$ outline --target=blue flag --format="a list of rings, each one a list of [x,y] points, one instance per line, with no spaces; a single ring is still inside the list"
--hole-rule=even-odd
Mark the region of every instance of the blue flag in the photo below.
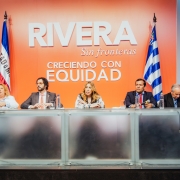
[[[157,42],[156,31],[156,26],[154,25],[153,29],[152,29],[150,41],[148,51],[145,68],[144,71],[144,78],[147,82],[148,83],[152,86],[153,91],[153,95],[156,101],[159,101],[160,99],[160,95],[162,91],[162,82],[160,68],[159,54]]]

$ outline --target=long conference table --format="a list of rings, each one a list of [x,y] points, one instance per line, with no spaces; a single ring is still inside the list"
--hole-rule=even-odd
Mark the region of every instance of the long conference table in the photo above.
[[[140,110],[128,109],[85,109],[81,110],[77,109],[62,109],[58,110],[0,110],[0,168],[36,167],[42,167],[49,168],[56,167],[60,168],[83,167],[110,167],[117,166],[120,168],[147,168],[170,167],[180,167],[180,109],[144,109]]]

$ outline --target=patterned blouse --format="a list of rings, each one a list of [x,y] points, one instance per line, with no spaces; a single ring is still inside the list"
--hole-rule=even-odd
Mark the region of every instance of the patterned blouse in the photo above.
[[[105,106],[103,101],[101,97],[98,97],[100,98],[95,101],[97,102],[89,103],[85,103],[84,105],[84,102],[81,96],[81,95],[80,93],[77,97],[75,104],[75,108],[80,108],[81,109],[86,108],[90,108],[90,105],[96,103],[98,103],[100,106],[100,108],[104,108]]]
[[[14,97],[12,96],[8,96],[4,97],[4,98],[0,100],[0,102],[5,102],[6,105],[2,107],[0,107],[0,109],[17,109],[19,105],[16,101]]]

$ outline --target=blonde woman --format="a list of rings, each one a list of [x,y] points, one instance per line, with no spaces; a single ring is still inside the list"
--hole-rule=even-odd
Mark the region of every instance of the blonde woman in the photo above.
[[[80,109],[85,108],[104,108],[104,103],[101,97],[96,90],[95,86],[93,82],[87,82],[85,85],[85,86],[82,93],[79,94],[76,100],[75,104],[75,108],[82,108]]]
[[[13,96],[11,96],[8,89],[6,85],[0,83],[0,109],[17,109],[19,105],[18,104]]]

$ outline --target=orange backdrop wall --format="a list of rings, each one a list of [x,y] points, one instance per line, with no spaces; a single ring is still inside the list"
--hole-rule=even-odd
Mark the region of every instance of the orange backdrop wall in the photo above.
[[[5,0],[0,7],[0,22],[3,22],[4,12],[7,11],[8,17],[8,24],[10,51],[11,81],[11,94],[15,97],[19,104],[29,97],[31,92],[37,91],[35,82],[38,77],[42,76],[47,77],[47,70],[54,70],[55,73],[60,70],[66,70],[69,76],[71,69],[75,78],[77,74],[77,69],[53,68],[49,69],[47,66],[48,62],[97,62],[96,68],[87,68],[96,72],[96,77],[94,81],[98,92],[102,97],[107,107],[119,106],[120,100],[124,99],[127,91],[134,90],[134,83],[137,78],[143,77],[144,68],[146,59],[153,16],[156,12],[157,21],[156,28],[162,77],[163,91],[165,93],[169,92],[172,84],[176,82],[176,4],[176,0],[127,0],[90,0],[92,1],[80,0],[76,1],[72,0],[61,1],[57,0],[15,0]],[[92,45],[88,46],[77,46],[77,30],[75,26],[70,40],[68,46],[63,47],[60,42],[57,33],[53,33],[54,39],[54,43],[52,47],[41,47],[35,38],[35,47],[29,47],[29,23],[40,23],[47,27],[48,22],[55,22],[60,24],[64,35],[65,35],[70,22],[92,22],[92,27],[84,28],[83,32],[91,31],[91,36],[83,38],[86,40],[92,40]],[[122,21],[128,21],[134,36],[138,45],[133,45],[128,41],[121,41],[119,45],[115,45],[107,46],[100,36],[100,46],[94,46],[94,22],[103,21],[110,23],[112,29],[108,37],[113,42],[115,38]],[[54,73],[54,82],[50,82],[50,86],[49,91],[53,92],[60,93],[62,102],[66,108],[73,108],[77,96],[82,90],[86,81],[81,79],[77,81],[70,80],[67,82],[58,81]],[[113,69],[108,67],[104,68],[100,66],[102,61],[108,62],[110,61],[114,62],[116,61],[121,63],[121,67],[112,67],[121,72],[121,78],[116,81],[110,81],[110,70]],[[109,55],[102,54],[95,58],[98,49],[105,50],[135,50],[135,54]],[[98,75],[103,68],[109,80],[102,78],[97,82]],[[82,47],[95,52],[87,56],[82,54]],[[42,38],[47,42],[47,32]],[[58,78],[63,79],[65,74],[61,73]],[[151,87],[147,85],[146,90],[151,91]],[[85,71],[87,69],[80,68],[79,70]],[[117,78],[117,72],[113,75]],[[92,77],[92,72],[89,76]]]

